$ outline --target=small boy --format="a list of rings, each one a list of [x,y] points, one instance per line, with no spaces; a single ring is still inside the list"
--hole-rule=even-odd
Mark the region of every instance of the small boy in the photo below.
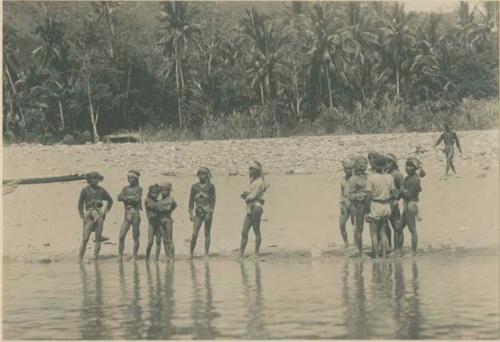
[[[344,177],[341,178],[340,187],[340,211],[339,222],[341,234],[344,242],[345,248],[349,247],[348,246],[348,237],[346,229],[346,225],[350,216],[352,220],[354,218],[351,216],[350,209],[351,203],[347,196],[347,183],[351,177],[353,173],[354,163],[351,159],[347,159],[342,161],[344,173]]]
[[[97,184],[105,178],[94,170],[86,175],[86,178],[88,185],[81,191],[78,203],[78,209],[80,217],[83,221],[84,230],[83,228],[82,242],[79,253],[79,259],[82,263],[86,248],[91,233],[95,231],[95,245],[94,256],[97,261],[100,250],[100,246],[103,228],[103,224],[106,214],[112,209],[113,201],[109,194],[105,189]],[[102,211],[103,201],[107,202],[106,210]]]
[[[140,172],[136,170],[130,170],[127,175],[127,178],[129,185],[124,187],[118,196],[118,201],[123,202],[125,210],[124,213],[124,220],[121,226],[119,238],[119,261],[122,261],[125,244],[125,238],[131,226],[133,231],[134,247],[133,253],[134,259],[137,259],[137,255],[139,248],[140,226],[141,219],[140,214],[140,210],[142,210],[142,189],[139,184],[139,180]]]
[[[403,180],[403,176],[399,169],[396,156],[389,152],[386,156],[388,159],[388,173],[393,177],[395,188],[394,196],[391,202],[391,216],[389,220],[391,226],[394,231],[397,229],[398,222],[401,216],[399,205],[400,193],[402,186]],[[391,234],[391,230],[388,224],[386,234],[387,232],[388,243],[389,249],[392,249]],[[395,235],[394,238],[395,241]]]
[[[403,182],[401,193],[403,200],[403,210],[401,218],[398,225],[397,234],[397,243],[396,247],[400,253],[404,241],[403,230],[406,225],[408,225],[412,238],[412,247],[413,255],[415,255],[417,251],[418,235],[417,237],[416,223],[419,213],[418,203],[419,199],[419,194],[422,190],[420,178],[425,176],[425,173],[422,167],[422,163],[416,157],[411,157],[407,159],[405,168],[407,175]],[[420,170],[418,175],[416,172]]]
[[[205,167],[200,167],[197,173],[199,180],[199,182],[192,185],[189,200],[189,215],[190,219],[193,223],[193,231],[190,248],[190,257],[192,260],[195,247],[201,225],[204,224],[205,244],[205,256],[209,256],[210,240],[210,235],[213,215],[216,199],[215,186],[210,182],[211,174],[209,169]]]
[[[367,197],[367,176],[366,172],[368,165],[368,160],[364,157],[359,157],[354,160],[354,175],[347,181],[347,196],[351,203],[351,215],[353,215],[355,219],[355,234],[354,236],[356,245],[358,248],[359,256],[362,256],[362,234],[364,227],[364,217],[368,210],[366,201]]]
[[[156,237],[156,261],[158,261],[161,248],[161,234],[160,223],[156,207],[158,200],[160,189],[158,184],[154,184],[149,187],[147,197],[145,203],[146,213],[149,225],[148,243],[146,253],[146,261],[149,261],[152,245]]]
[[[163,183],[160,187],[160,191],[161,197],[156,204],[156,209],[158,213],[160,223],[161,233],[164,245],[165,253],[168,261],[173,261],[175,253],[175,248],[173,240],[173,220],[171,216],[172,212],[177,206],[177,204],[171,195],[172,187],[171,183]]]

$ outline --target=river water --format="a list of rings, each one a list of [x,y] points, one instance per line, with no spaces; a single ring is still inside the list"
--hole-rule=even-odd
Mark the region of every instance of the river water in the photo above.
[[[220,338],[269,339],[279,338],[302,339],[328,338],[347,339],[500,339],[499,296],[499,260],[497,256],[431,256],[374,262],[368,259],[338,258],[264,260],[198,259],[191,261],[178,260],[173,264],[152,262],[148,267],[144,261],[118,263],[112,259],[81,265],[71,262],[40,264],[3,262],[3,338],[8,339],[210,339]]]

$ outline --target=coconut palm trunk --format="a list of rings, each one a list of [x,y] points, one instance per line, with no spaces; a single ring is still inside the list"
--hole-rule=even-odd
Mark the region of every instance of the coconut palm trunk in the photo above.
[[[90,81],[90,77],[87,83],[87,87],[89,106],[89,113],[93,131],[94,137],[94,142],[96,143],[101,140],[100,139],[97,129],[98,114],[94,116],[94,112],[93,105],[91,95]]]
[[[399,70],[399,64],[396,64],[396,100],[399,100],[400,96],[400,87]]]
[[[63,108],[62,103],[60,98],[58,98],[59,116],[60,114],[61,129],[64,130],[65,128],[65,124],[63,112]]]
[[[329,102],[329,106],[331,110],[333,107],[333,100],[331,86],[330,74],[328,66],[325,67],[326,71],[326,74],[328,90]]]

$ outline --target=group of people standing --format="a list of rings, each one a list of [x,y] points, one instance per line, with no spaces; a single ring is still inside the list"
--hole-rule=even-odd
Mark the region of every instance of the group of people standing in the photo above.
[[[159,258],[162,242],[167,260],[174,260],[175,248],[173,241],[173,224],[172,213],[178,205],[171,194],[172,190],[172,183],[163,183],[150,185],[144,204],[148,221],[148,244],[146,250],[146,260],[149,261],[153,245],[156,240],[156,261]],[[104,221],[113,204],[113,199],[105,189],[98,184],[105,178],[95,170],[85,175],[88,185],[82,189],[78,203],[78,210],[83,223],[83,233],[79,256],[81,262],[83,260],[91,233],[95,232],[95,243],[94,256],[96,260],[99,254]],[[193,231],[190,247],[190,256],[192,259],[201,226],[204,225],[205,239],[205,256],[209,254],[211,229],[216,200],[216,190],[211,181],[211,171],[206,167],[200,167],[197,172],[198,182],[192,185],[189,200],[188,211],[190,219],[193,223]],[[241,198],[246,202],[246,214],[244,218],[240,248],[240,256],[243,256],[247,244],[249,231],[253,228],[256,237],[255,244],[255,254],[259,253],[261,241],[260,227],[264,201],[263,196],[268,187],[265,183],[262,165],[259,161],[253,161],[249,167],[250,184],[248,190],[242,193]],[[134,242],[133,255],[137,259],[139,244],[143,190],[139,183],[140,172],[136,170],[130,170],[127,175],[128,185],[124,187],[117,197],[118,201],[124,203],[124,216],[119,235],[119,260],[122,261],[126,236],[131,227]]]

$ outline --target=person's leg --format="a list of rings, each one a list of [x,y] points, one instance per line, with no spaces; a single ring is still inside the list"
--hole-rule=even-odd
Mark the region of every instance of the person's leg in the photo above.
[[[166,221],[162,221],[160,226],[160,230],[163,242],[165,255],[168,260],[169,258],[169,247],[170,249],[169,242],[169,238],[167,230],[167,223]]]
[[[212,218],[212,214],[206,214],[206,216],[204,222],[204,228],[205,248],[205,256],[209,256],[209,252],[211,241],[211,234]]]
[[[417,233],[416,224],[416,216],[417,212],[416,205],[417,204],[413,203],[409,206],[407,216],[407,222],[410,232],[412,236],[411,245],[412,243],[412,251],[414,255],[416,254],[417,250],[418,237]]]
[[[197,215],[195,215],[193,222],[193,230],[190,248],[190,258],[192,259],[196,245],[197,239],[199,235],[199,231],[203,222],[203,219]]]
[[[133,253],[134,259],[136,259],[138,254],[139,247],[140,241],[140,228],[141,218],[139,212],[137,211],[138,212],[133,212],[132,219],[132,226],[133,232],[134,246]]]
[[[399,205],[396,201],[396,203],[391,204],[391,216],[389,221],[386,227],[387,240],[388,244],[388,248],[391,249],[393,248],[392,242],[391,229],[395,232],[397,228],[398,222],[401,216],[400,209],[399,210]],[[396,246],[396,233],[394,233],[394,246]]]
[[[381,250],[382,256],[384,259],[386,256],[387,249],[388,245],[388,241],[389,239],[386,233],[389,231],[390,232],[389,222],[388,217],[387,219],[383,219],[379,228],[380,230],[380,237],[381,237],[379,241],[381,246]]]
[[[364,223],[364,217],[365,211],[364,204],[361,203],[356,205],[355,210],[355,242],[359,252],[360,257],[362,254],[362,235]]]
[[[150,255],[154,240],[155,235],[155,231],[153,223],[150,220],[148,227],[148,242],[146,250],[146,261],[149,261]]]
[[[161,250],[161,240],[162,238],[161,233],[161,229],[159,226],[159,224],[156,224],[155,227],[156,245],[156,247],[155,260],[158,261],[159,259],[160,254]]]
[[[376,219],[371,219],[369,223],[372,249],[372,257],[376,259],[379,255],[378,246],[379,245],[378,238],[378,229],[379,223]]]
[[[248,233],[252,225],[252,222],[250,214],[246,214],[244,219],[242,231],[241,235],[240,252],[240,256],[242,257],[244,256],[244,252],[247,244],[248,238]]]
[[[175,257],[175,248],[173,240],[173,220],[172,222],[171,220],[167,222],[166,227],[166,233],[168,237],[169,253],[169,259],[173,261]]]
[[[101,244],[101,240],[103,228],[104,219],[100,216],[95,224],[95,242],[94,257],[96,261],[98,257],[100,252]]]
[[[252,225],[255,235],[255,255],[259,255],[260,247],[262,239],[261,234],[260,227],[261,223],[261,219],[263,211],[262,207],[256,206],[252,209]]]
[[[344,243],[344,245],[347,249],[348,245],[348,238],[346,229],[346,225],[348,221],[350,214],[349,216],[349,211],[347,208],[341,207],[341,212],[339,218],[339,223],[341,235],[343,239]]]
[[[130,228],[131,223],[129,221],[126,215],[121,226],[119,236],[119,260],[122,260],[125,246],[125,238]]]
[[[400,220],[399,220],[395,234],[397,234],[397,239],[395,235],[395,246],[397,249],[400,253],[404,242],[404,229],[407,224],[406,215],[407,217],[407,209],[405,208],[402,213]]]
[[[82,241],[79,253],[79,257],[80,263],[83,259],[84,255],[86,251],[88,240],[89,240],[92,229],[92,223],[90,220],[86,220],[83,229],[82,237]]]

